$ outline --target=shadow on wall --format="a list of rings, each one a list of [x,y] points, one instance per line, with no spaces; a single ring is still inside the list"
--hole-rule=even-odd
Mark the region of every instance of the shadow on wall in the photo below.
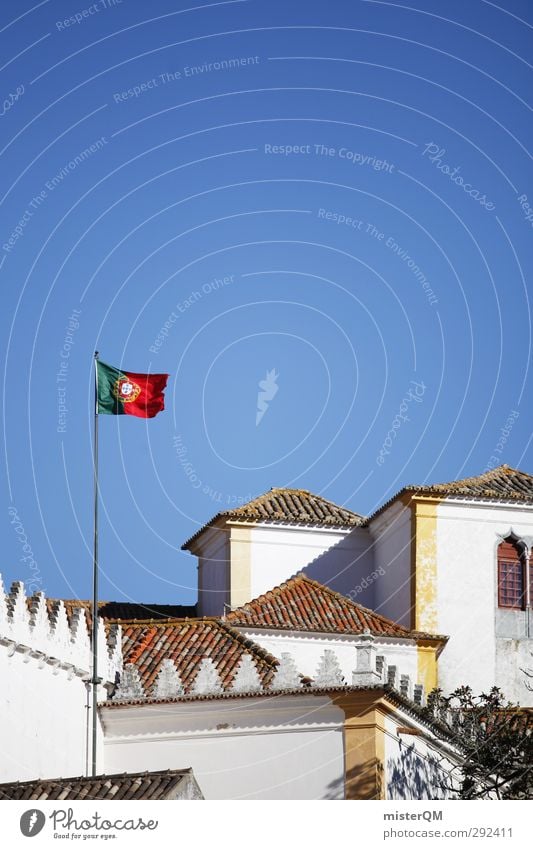
[[[354,528],[345,538],[332,546],[308,564],[303,570],[308,577],[328,586],[358,603],[373,609],[375,596],[375,582],[380,575],[374,571],[373,542],[366,528]]]
[[[414,745],[408,746],[403,746],[398,756],[389,758],[387,765],[387,799],[400,800],[434,800],[454,798],[451,779],[445,769],[439,765],[438,759],[433,755],[422,756],[415,750]]]
[[[383,768],[381,762],[376,758],[371,758],[365,762],[349,769],[346,773],[346,778],[342,777],[331,782],[328,786],[328,791],[323,798],[327,800],[349,799],[354,800],[374,800],[382,798],[383,782]]]

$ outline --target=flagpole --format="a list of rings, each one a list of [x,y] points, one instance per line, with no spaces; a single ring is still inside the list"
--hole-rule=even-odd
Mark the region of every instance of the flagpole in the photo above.
[[[93,446],[94,450],[93,461],[94,487],[94,527],[93,550],[93,583],[92,606],[92,776],[97,775],[97,709],[99,680],[98,675],[98,579],[99,575],[98,558],[98,507],[99,495],[98,472],[98,361],[99,353],[95,350],[94,357],[95,376],[94,413],[94,441]]]

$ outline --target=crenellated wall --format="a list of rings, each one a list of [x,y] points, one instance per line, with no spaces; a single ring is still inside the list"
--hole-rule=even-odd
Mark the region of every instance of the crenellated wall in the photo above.
[[[7,595],[0,578],[0,673],[3,686],[0,698],[3,721],[0,725],[0,781],[20,780],[85,774],[91,754],[89,748],[90,712],[90,680],[92,667],[91,641],[85,611],[76,607],[69,617],[62,601],[49,603],[42,592],[28,599],[22,582],[15,582]],[[99,699],[106,699],[106,686],[110,687],[122,672],[121,626],[105,626],[99,623],[99,676],[103,679]],[[101,738],[98,746],[103,749]]]

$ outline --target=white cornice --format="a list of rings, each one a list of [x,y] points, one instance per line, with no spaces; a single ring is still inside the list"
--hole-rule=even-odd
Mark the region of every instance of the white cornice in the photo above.
[[[6,647],[9,658],[18,653],[24,656],[24,662],[28,662],[35,659],[38,663],[38,668],[42,668],[46,665],[51,666],[54,670],[59,669],[67,671],[72,678],[73,675],[83,678],[89,674],[89,669],[82,669],[69,662],[61,660],[57,658],[5,637],[0,637],[0,646]]]
[[[274,638],[282,638],[313,642],[327,641],[331,642],[354,643],[360,640],[361,634],[352,634],[312,631],[301,631],[289,629],[263,628],[229,623],[236,630],[250,636],[251,640],[255,634],[261,637],[270,636]],[[409,647],[416,647],[416,639],[412,637],[393,637],[375,634],[375,642],[377,646],[391,646],[395,645]]]

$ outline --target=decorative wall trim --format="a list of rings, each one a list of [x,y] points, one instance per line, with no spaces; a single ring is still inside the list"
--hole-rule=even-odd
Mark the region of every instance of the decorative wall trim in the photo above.
[[[9,593],[5,593],[0,575],[0,645],[6,646],[9,656],[22,653],[25,662],[36,661],[39,668],[52,666],[56,675],[61,670],[67,671],[70,677],[85,677],[90,673],[92,661],[91,641],[85,609],[75,608],[69,620],[65,606],[61,599],[50,604],[42,592],[27,598],[23,582],[14,582]],[[122,638],[120,625],[113,624],[106,627],[103,622],[98,630],[99,640],[100,675],[107,686],[112,685],[122,670]]]

